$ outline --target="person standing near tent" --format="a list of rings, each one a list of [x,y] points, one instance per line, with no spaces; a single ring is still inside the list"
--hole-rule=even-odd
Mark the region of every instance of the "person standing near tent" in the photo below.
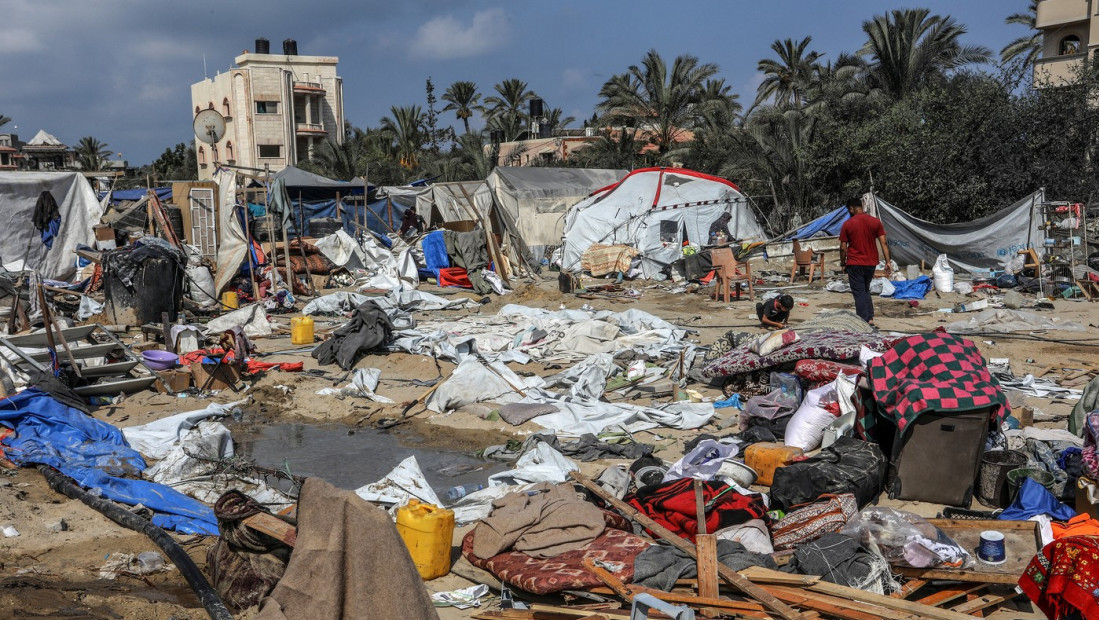
[[[401,226],[399,230],[399,235],[405,237],[414,236],[424,231],[425,223],[423,218],[417,214],[413,208],[408,208],[404,213]]]
[[[880,220],[864,212],[862,201],[856,196],[847,201],[846,206],[850,217],[842,226],[840,233],[840,266],[847,272],[857,315],[872,326],[874,310],[869,288],[879,261],[877,246],[880,245],[884,258],[886,274],[891,274],[891,262],[885,230]]]

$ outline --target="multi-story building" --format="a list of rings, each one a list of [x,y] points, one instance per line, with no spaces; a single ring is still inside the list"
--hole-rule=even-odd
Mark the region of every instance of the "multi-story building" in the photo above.
[[[1090,54],[1095,59],[1095,50],[1099,48],[1099,0],[1041,0],[1037,6],[1035,26],[1042,34],[1041,58],[1034,65],[1034,83],[1036,87],[1058,86],[1074,80],[1081,68],[1082,62]]]
[[[0,134],[0,170],[16,170],[19,166],[18,162],[21,158],[19,137],[15,134],[8,133],[6,134]]]
[[[210,179],[218,162],[260,170],[269,167],[272,172],[311,159],[327,138],[341,145],[345,138],[342,78],[337,75],[338,57],[298,55],[296,42],[287,39],[283,44],[283,54],[270,54],[267,39],[257,39],[254,53],[246,52],[235,58],[235,68],[191,85],[193,114],[197,116],[203,109],[214,109],[224,117],[226,129],[223,137],[214,145],[195,140],[199,179]]]

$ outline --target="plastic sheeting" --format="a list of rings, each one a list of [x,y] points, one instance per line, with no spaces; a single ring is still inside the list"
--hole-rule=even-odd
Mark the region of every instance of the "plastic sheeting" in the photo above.
[[[808,239],[817,236],[838,236],[843,224],[850,216],[845,205],[821,216],[784,237],[786,241]]]
[[[95,494],[128,505],[141,504],[155,512],[152,523],[184,533],[216,535],[218,531],[216,520],[210,507],[162,484],[122,476],[138,476],[147,466],[141,455],[128,444],[122,432],[114,426],[94,419],[53,399],[50,395],[31,388],[0,402],[0,421],[15,428],[16,436],[8,438],[6,451],[10,459],[20,465],[37,463],[52,466]]]
[[[219,168],[212,177],[217,184],[221,203],[218,209],[218,246],[216,260],[216,273],[215,288],[212,292],[216,295],[227,288],[232,280],[239,273],[240,265],[246,261],[248,249],[248,242],[236,206],[236,173],[227,169]]]
[[[406,458],[380,480],[366,485],[358,489],[354,492],[365,500],[378,503],[397,506],[406,504],[411,497],[438,506],[444,505],[426,480],[414,455]]]
[[[484,181],[492,191],[499,209],[505,213],[515,225],[525,244],[539,246],[560,244],[563,233],[565,215],[569,208],[585,199],[594,192],[618,182],[628,173],[624,170],[529,167],[495,167]]]
[[[94,245],[93,225],[99,222],[103,211],[88,181],[81,174],[73,172],[18,172],[0,171],[0,226],[5,231],[0,241],[0,253],[6,269],[16,271],[23,269],[36,270],[43,278],[67,281],[76,274],[74,252],[78,245]],[[48,249],[42,242],[39,232],[32,223],[32,217],[39,195],[46,190],[50,191],[57,203],[61,217],[60,227],[52,247]]]
[[[185,433],[194,428],[202,421],[214,417],[222,417],[228,414],[233,407],[245,401],[238,401],[234,403],[224,404],[212,403],[204,409],[181,413],[159,419],[144,425],[130,427],[122,429],[122,433],[131,447],[152,459],[163,459],[171,449],[179,443]],[[228,454],[232,455],[231,443]]]
[[[989,309],[980,312],[966,319],[949,323],[944,327],[949,333],[966,334],[989,332],[1021,332],[1044,331],[1087,331],[1086,325],[1073,321],[1060,321],[1055,317],[1048,317],[1032,312],[1019,310],[999,309]]]

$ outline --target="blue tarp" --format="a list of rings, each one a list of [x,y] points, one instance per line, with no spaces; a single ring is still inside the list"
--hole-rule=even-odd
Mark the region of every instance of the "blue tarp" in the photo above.
[[[123,201],[138,201],[145,197],[149,190],[142,188],[141,189],[119,190],[113,191],[111,194],[110,204],[115,205]],[[172,200],[173,195],[171,187],[152,188],[156,195],[161,202],[167,202]],[[99,192],[98,196],[99,200],[103,199],[107,192]]]
[[[127,443],[123,435],[116,427],[93,418],[54,399],[47,393],[32,388],[0,401],[0,422],[14,429],[17,434],[6,439],[5,453],[12,461],[20,465],[45,464],[55,468],[89,490],[98,490],[102,497],[128,505],[141,504],[154,511],[153,524],[188,534],[218,535],[218,529],[212,508],[165,485],[122,476],[138,476],[147,467],[142,456]]]
[[[787,236],[785,240],[803,239],[807,239],[815,235],[832,236],[838,236],[843,223],[850,217],[845,206],[841,206],[803,226]]]
[[[439,270],[450,266],[449,257],[446,250],[443,231],[434,231],[422,237],[421,244],[425,259],[426,271],[438,282]]]
[[[1019,521],[1026,520],[1035,515],[1044,514],[1050,515],[1053,520],[1066,521],[1076,516],[1076,511],[1059,501],[1052,493],[1039,483],[1029,477],[1024,479],[1017,496],[1009,507],[1000,514],[997,519]]]
[[[891,298],[895,299],[915,299],[922,300],[931,289],[933,285],[931,278],[925,275],[921,275],[915,279],[902,281],[892,281],[895,291]]]

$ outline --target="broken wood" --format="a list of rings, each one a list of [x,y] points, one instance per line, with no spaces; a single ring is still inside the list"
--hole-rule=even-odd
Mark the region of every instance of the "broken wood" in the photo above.
[[[713,534],[699,534],[696,538],[697,555],[698,592],[700,597],[709,598],[719,598],[719,588],[717,544],[717,536]]]
[[[627,504],[610,494],[590,479],[577,471],[572,471],[569,476],[624,515],[636,521],[657,536],[693,558],[698,559],[694,546]],[[804,620],[804,616],[746,578],[726,566],[719,564],[718,571],[720,576],[745,595],[761,603],[768,609],[787,620]]]
[[[248,517],[243,520],[244,525],[256,531],[270,536],[291,547],[294,547],[296,543],[297,529],[296,527],[268,513],[261,512]]]

